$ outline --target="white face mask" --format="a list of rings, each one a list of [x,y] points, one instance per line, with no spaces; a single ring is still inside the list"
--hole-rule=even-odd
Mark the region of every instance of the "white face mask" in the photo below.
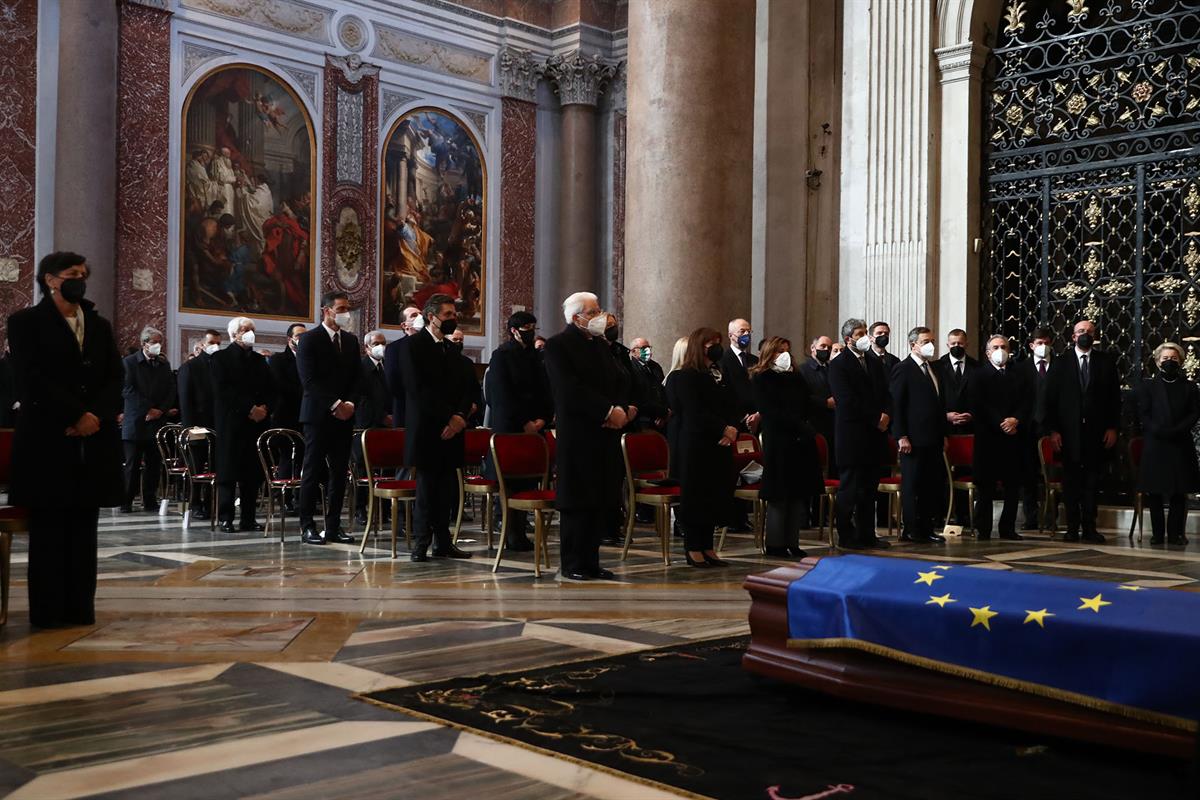
[[[1043,344],[1037,344],[1033,349],[1034,356],[1040,359],[1045,359],[1048,351],[1047,345]]]
[[[383,360],[385,353],[385,345],[381,344],[376,344],[371,347],[370,352],[371,356],[376,360]]]
[[[335,322],[339,329],[349,329],[351,325],[351,316],[350,312],[342,312],[335,314]]]
[[[587,329],[590,335],[597,337],[602,337],[607,327],[607,315],[601,313],[587,322]]]
[[[162,351],[162,343],[151,343],[146,346],[146,353],[152,357],[156,357],[160,355]]]
[[[243,345],[252,346],[255,342],[255,332],[252,330],[247,330],[240,335],[240,341]]]
[[[1007,363],[1008,357],[1008,352],[1003,349],[995,349],[990,355],[990,360],[995,366],[1000,367]]]
[[[919,349],[919,353],[922,358],[926,360],[929,360],[934,358],[936,354],[936,345],[932,342],[925,342]]]
[[[864,336],[855,341],[855,346],[859,351],[864,353],[870,350],[872,344],[868,336]]]
[[[791,370],[792,362],[790,352],[781,352],[775,359],[772,365],[772,369],[777,372],[786,372]]]
[[[204,352],[209,355],[212,355],[216,353],[220,350],[220,344],[209,344],[204,347]]]
[[[411,322],[410,326],[414,332],[424,329],[426,325],[426,321],[423,315],[415,317]]]

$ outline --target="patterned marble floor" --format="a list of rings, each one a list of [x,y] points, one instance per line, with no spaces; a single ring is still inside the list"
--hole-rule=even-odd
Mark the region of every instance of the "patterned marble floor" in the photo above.
[[[286,541],[247,534],[215,534],[199,521],[185,531],[179,516],[103,514],[96,626],[34,633],[28,625],[24,578],[27,549],[19,537],[14,548],[10,624],[0,632],[0,790],[16,798],[80,797],[261,798],[398,797],[454,798],[486,794],[494,798],[652,798],[669,796],[659,790],[560,760],[370,706],[351,697],[353,693],[474,674],[519,670],[746,632],[748,600],[740,585],[746,574],[771,568],[747,536],[730,536],[723,553],[731,562],[729,569],[695,570],[678,561],[664,567],[650,531],[640,531],[627,561],[606,547],[601,558],[617,574],[614,582],[562,583],[551,570],[535,578],[528,553],[507,559],[494,575],[477,527],[464,529],[464,544],[477,558],[414,564],[382,547],[300,545],[293,529]],[[1191,590],[1200,585],[1200,547],[1153,548],[1110,530],[1107,545],[1072,545],[1033,535],[1018,543],[954,538],[942,546],[896,545],[885,555],[930,558],[981,568],[1018,570]],[[828,552],[816,539],[805,544],[814,555]]]

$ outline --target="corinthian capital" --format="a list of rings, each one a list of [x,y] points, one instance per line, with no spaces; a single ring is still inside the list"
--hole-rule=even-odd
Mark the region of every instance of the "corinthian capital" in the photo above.
[[[530,102],[536,102],[536,90],[542,71],[542,66],[530,51],[506,45],[500,52],[499,57],[500,82],[502,95]]]
[[[565,55],[549,57],[544,73],[554,84],[562,105],[579,104],[596,106],[599,97],[617,72],[617,67],[601,59],[599,55],[586,56],[577,50]]]

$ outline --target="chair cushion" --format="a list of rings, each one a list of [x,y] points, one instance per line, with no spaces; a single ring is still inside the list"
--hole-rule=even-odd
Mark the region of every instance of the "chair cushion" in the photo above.
[[[296,478],[283,479],[278,478],[270,480],[273,487],[279,487],[296,486],[300,485],[301,480]]]
[[[825,479],[824,484],[826,488],[836,488],[840,487],[840,479]]]
[[[527,490],[514,493],[508,497],[511,500],[525,500],[554,501],[557,493],[553,490]]]
[[[382,490],[416,490],[416,480],[378,480],[375,484],[375,488]]]
[[[18,521],[28,519],[28,510],[22,507],[12,506],[2,506],[0,509],[0,521]]]
[[[481,476],[467,476],[464,483],[469,486],[488,487],[498,487],[498,482]]]
[[[666,470],[655,470],[653,471],[634,472],[634,478],[638,480],[652,480],[666,478]]]
[[[680,496],[681,492],[681,487],[649,486],[636,489],[636,495]]]
[[[897,485],[901,483],[901,477],[896,477],[891,476],[887,477],[880,478],[879,483],[881,485]]]
[[[192,478],[194,480],[214,480],[216,476],[214,472],[206,472],[193,475]]]

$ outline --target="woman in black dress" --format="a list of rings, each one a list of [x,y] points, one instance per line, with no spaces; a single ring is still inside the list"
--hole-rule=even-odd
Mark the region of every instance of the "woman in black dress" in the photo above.
[[[97,563],[98,508],[118,506],[123,502],[122,444],[117,418],[122,408],[123,367],[110,325],[84,297],[89,269],[84,257],[73,253],[52,253],[41,260],[36,276],[44,294],[39,304],[12,314],[7,322],[7,334],[18,381],[21,409],[14,435],[11,503],[29,510],[28,592],[31,624],[39,628],[93,624]]]
[[[710,328],[700,328],[689,334],[683,366],[669,375],[666,381],[666,392],[677,434],[672,471],[678,478],[681,488],[681,501],[677,516],[684,533],[686,562],[693,567],[723,566],[727,563],[718,558],[713,547],[713,533],[717,524],[728,517],[735,486],[732,446],[738,434],[734,422],[738,416],[730,393],[715,366],[722,354],[722,335]]]
[[[1158,375],[1138,386],[1138,405],[1144,437],[1138,489],[1145,494],[1152,521],[1152,544],[1161,544],[1165,541],[1171,544],[1187,545],[1184,533],[1187,514],[1186,494],[1200,490],[1200,468],[1191,431],[1200,418],[1200,389],[1182,373],[1183,350],[1178,344],[1164,342],[1153,352]],[[1164,527],[1164,499],[1169,503],[1169,516]]]
[[[810,398],[807,384],[792,362],[790,340],[772,336],[764,343],[758,362],[750,371],[756,406],[759,410],[764,462],[760,498],[768,503],[766,526],[766,553],[771,556],[801,558],[807,554],[799,546],[799,532],[814,498],[822,492],[824,485],[816,449],[814,431],[808,421]]]

